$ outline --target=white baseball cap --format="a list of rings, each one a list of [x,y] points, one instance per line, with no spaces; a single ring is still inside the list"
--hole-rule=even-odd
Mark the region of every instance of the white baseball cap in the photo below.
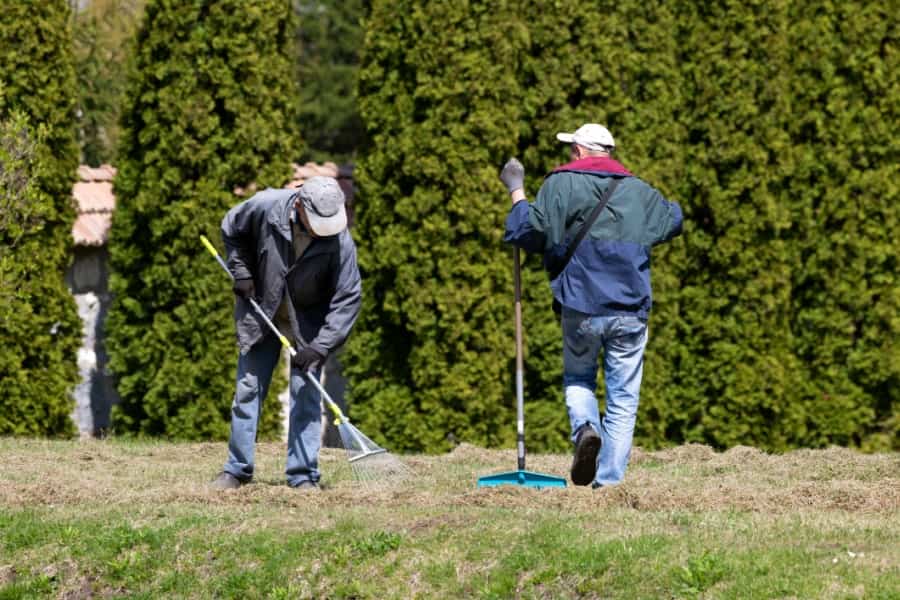
[[[307,220],[313,233],[321,237],[333,236],[344,230],[347,225],[347,216],[345,208],[345,196],[334,177],[314,176],[309,179],[299,188],[297,195],[304,207]]]
[[[607,151],[615,148],[615,143],[611,134],[607,128],[601,125],[593,123],[589,123],[581,126],[573,133],[560,132],[556,134],[557,139],[565,143],[574,143],[584,147],[590,150]]]

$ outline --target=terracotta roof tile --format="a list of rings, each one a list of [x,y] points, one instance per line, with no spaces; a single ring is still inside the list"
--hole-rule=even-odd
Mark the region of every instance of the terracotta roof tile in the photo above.
[[[112,212],[115,207],[115,199],[111,181],[79,181],[74,184],[73,189],[73,195],[75,199],[78,213]]]
[[[78,180],[73,186],[73,196],[76,201],[77,217],[72,230],[73,237],[76,245],[99,246],[105,244],[108,238],[111,219],[116,203],[112,183],[117,170],[111,165],[105,164],[95,168],[83,164],[77,169]],[[309,162],[303,165],[294,164],[292,179],[283,187],[290,188],[297,187],[312,176],[328,176],[337,178],[350,202],[354,191],[352,180],[353,165],[338,165],[332,161],[320,164]],[[235,188],[234,193],[240,196],[249,196],[257,190],[255,184],[250,184],[246,189]]]
[[[116,173],[116,169],[110,165],[105,164],[95,168],[85,165],[78,166],[78,179],[81,181],[112,181]]]
[[[101,246],[105,244],[108,239],[112,216],[111,212],[103,213],[87,213],[79,214],[74,222],[72,231],[75,244],[83,246]]]
[[[101,246],[107,242],[111,221],[112,213],[115,208],[115,197],[113,193],[112,181],[116,173],[115,168],[109,165],[104,165],[94,168],[82,164],[77,171],[79,181],[74,184],[72,193],[76,203],[77,217],[73,224],[72,235],[76,245],[93,246]]]

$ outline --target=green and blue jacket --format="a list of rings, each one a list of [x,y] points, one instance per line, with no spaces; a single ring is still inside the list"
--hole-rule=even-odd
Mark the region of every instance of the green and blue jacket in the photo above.
[[[521,201],[515,204],[507,217],[504,240],[530,252],[543,254],[545,267],[564,257],[568,247],[612,180],[618,177],[619,183],[608,203],[576,250],[567,266],[550,284],[554,296],[563,306],[588,314],[601,316],[630,315],[648,318],[652,303],[650,272],[652,247],[681,234],[683,221],[682,210],[677,203],[666,200],[660,192],[629,172],[616,160],[603,157],[587,157],[559,167],[547,176],[534,203]]]

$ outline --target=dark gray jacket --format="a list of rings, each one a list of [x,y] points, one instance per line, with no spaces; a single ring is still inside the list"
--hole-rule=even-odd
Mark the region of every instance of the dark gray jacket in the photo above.
[[[230,209],[221,222],[221,233],[227,252],[227,264],[236,278],[253,278],[259,304],[268,317],[272,319],[286,293],[294,338],[298,348],[311,347],[324,354],[331,352],[344,342],[357,318],[361,303],[361,280],[357,264],[356,248],[348,230],[329,238],[315,238],[298,260],[292,261],[293,252],[290,219],[296,190],[269,188]],[[262,319],[257,316],[249,302],[238,298],[234,309],[238,342],[241,352],[245,353],[269,331]]]

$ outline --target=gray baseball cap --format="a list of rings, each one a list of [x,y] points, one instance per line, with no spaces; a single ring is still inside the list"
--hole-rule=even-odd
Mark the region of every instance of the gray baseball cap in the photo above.
[[[304,207],[306,216],[310,227],[315,235],[322,237],[337,235],[347,227],[347,216],[345,206],[345,196],[336,179],[325,176],[314,176],[305,181],[299,189],[297,195]]]

